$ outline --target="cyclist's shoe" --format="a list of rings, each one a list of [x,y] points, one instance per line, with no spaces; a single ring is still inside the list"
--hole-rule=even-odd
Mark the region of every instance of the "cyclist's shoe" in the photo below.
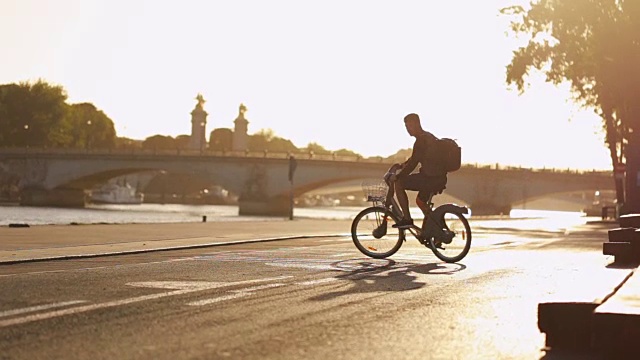
[[[391,226],[394,228],[403,229],[407,229],[412,227],[413,225],[413,220],[411,219],[403,219],[398,222],[395,224]]]
[[[445,229],[443,229],[444,236],[443,237],[442,242],[448,244],[450,244],[455,236],[455,233],[452,231]]]
[[[387,231],[387,223],[388,222],[384,221],[375,229],[374,229],[372,233],[375,238],[378,239],[379,239],[386,235]]]
[[[442,242],[437,240],[434,240],[435,247],[442,250],[444,250],[446,249],[442,246]],[[432,247],[430,242],[427,241],[424,245],[428,248],[432,250],[433,250],[433,247]]]

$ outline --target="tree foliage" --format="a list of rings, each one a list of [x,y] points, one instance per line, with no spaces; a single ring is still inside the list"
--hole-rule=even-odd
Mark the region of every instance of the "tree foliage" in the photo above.
[[[528,9],[518,6],[502,9],[502,13],[514,16],[510,29],[518,35],[527,37],[527,44],[515,51],[511,62],[507,67],[507,83],[515,85],[522,93],[526,87],[526,79],[534,69],[545,73],[546,81],[556,84],[569,82],[575,101],[585,107],[591,108],[601,117],[605,136],[614,168],[626,159],[625,149],[630,140],[640,143],[640,103],[635,99],[640,90],[640,32],[640,2],[636,0],[539,0],[531,3]],[[618,201],[623,201],[622,182],[616,181]]]
[[[116,136],[113,121],[101,111],[89,103],[76,104],[70,105],[66,103],[67,97],[65,90],[60,86],[50,84],[41,80],[34,83],[25,83],[0,85],[0,142],[0,146],[7,147],[90,147],[107,148],[115,146],[115,140]]]
[[[176,150],[176,142],[174,138],[170,136],[160,135],[154,135],[146,138],[142,143],[142,148],[149,150]]]
[[[278,153],[292,152],[297,151],[297,147],[289,140],[276,136],[272,129],[263,129],[249,136],[248,145],[250,151],[264,151]]]
[[[210,134],[209,145],[209,149],[215,151],[231,151],[232,145],[233,131],[228,128],[218,128],[213,130]]]
[[[331,151],[328,150],[319,144],[315,142],[311,142],[303,149],[301,149],[302,151],[311,153],[319,155],[324,155],[331,154]]]
[[[113,121],[107,117],[104,113],[96,108],[93,104],[87,103],[75,104],[69,106],[65,120],[59,128],[52,131],[58,141],[56,145],[74,147],[97,148],[113,148],[116,143],[116,134]]]
[[[35,83],[25,83],[0,85],[0,126],[2,130],[0,136],[0,146],[11,147],[21,147],[26,146],[43,147],[55,145],[56,137],[50,130],[60,128],[65,118],[67,107],[66,102],[67,96],[62,87],[52,85],[40,80]]]
[[[614,165],[622,160],[624,153],[624,144],[629,135],[629,129],[635,126],[640,133],[640,106],[634,98],[640,89],[640,70],[637,65],[640,60],[640,2],[624,0],[541,0],[531,4],[529,10],[519,6],[502,9],[503,13],[515,16],[510,28],[517,34],[528,36],[528,43],[514,52],[513,58],[507,69],[507,83],[516,85],[521,92],[525,90],[527,77],[533,69],[544,72],[548,82],[556,84],[568,81],[575,99],[580,104],[594,109],[601,117]]]

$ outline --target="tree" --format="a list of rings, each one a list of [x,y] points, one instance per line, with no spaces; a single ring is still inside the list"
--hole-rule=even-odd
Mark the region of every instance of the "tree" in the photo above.
[[[340,149],[333,152],[333,153],[338,156],[355,156],[357,157],[361,155],[353,151],[346,149]]]
[[[25,82],[17,84],[0,85],[0,128],[2,129],[0,137],[0,146],[13,147],[31,146],[36,147],[45,147],[56,145],[57,140],[56,135],[50,130],[59,128],[64,119],[67,109],[66,101],[67,97],[66,93],[61,86],[51,85],[41,80],[34,83]]]
[[[514,17],[510,28],[515,34],[527,36],[528,44],[515,51],[512,61],[507,67],[507,83],[516,85],[521,93],[525,90],[525,79],[534,68],[546,74],[546,80],[556,85],[566,81],[571,85],[571,91],[575,101],[584,107],[591,108],[602,118],[606,145],[608,146],[614,169],[620,164],[626,162],[627,172],[626,195],[621,180],[616,181],[616,190],[619,203],[624,203],[627,212],[640,210],[640,191],[635,178],[640,168],[640,117],[640,104],[634,99],[640,88],[640,71],[637,66],[640,60],[640,2],[627,0],[540,0],[531,4],[529,9],[517,6],[502,9],[503,13]]]
[[[115,147],[119,149],[138,149],[142,148],[142,142],[144,141],[132,139],[124,137],[116,137],[115,142]]]
[[[290,140],[275,136],[268,144],[268,152],[281,153],[297,152],[299,150]]]
[[[145,139],[142,143],[142,149],[159,150],[176,150],[176,143],[174,138],[170,136],[159,135],[155,135]]]
[[[331,152],[320,145],[314,142],[312,142],[308,144],[306,148],[300,150],[302,150],[315,154],[319,155],[323,155],[330,154]]]
[[[289,140],[276,136],[272,129],[262,129],[249,137],[248,146],[250,151],[266,151],[276,153],[280,153],[293,152],[298,150],[296,146]]]
[[[175,144],[176,148],[181,150],[189,148],[189,144],[191,139],[191,135],[177,135],[175,139]]]
[[[209,149],[213,151],[232,151],[232,143],[233,133],[231,129],[227,128],[217,128],[211,131],[209,141]]]
[[[116,134],[113,121],[105,114],[90,103],[82,103],[69,105],[64,121],[56,128],[52,129],[52,138],[56,146],[66,146],[82,148],[111,148],[115,147]]]

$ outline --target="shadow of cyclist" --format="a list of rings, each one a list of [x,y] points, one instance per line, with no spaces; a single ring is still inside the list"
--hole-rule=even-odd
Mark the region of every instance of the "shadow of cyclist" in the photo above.
[[[332,265],[338,269],[352,268],[352,270],[345,274],[335,277],[341,280],[349,280],[336,285],[340,288],[332,292],[327,292],[311,298],[311,300],[321,301],[329,300],[346,295],[380,292],[380,293],[416,290],[425,286],[425,282],[417,281],[419,275],[451,275],[467,268],[462,264],[452,264],[438,263],[420,264],[398,263],[393,260],[350,259],[336,262]],[[343,264],[348,264],[347,268]],[[361,265],[358,269],[357,265]],[[336,286],[334,282],[332,286]]]

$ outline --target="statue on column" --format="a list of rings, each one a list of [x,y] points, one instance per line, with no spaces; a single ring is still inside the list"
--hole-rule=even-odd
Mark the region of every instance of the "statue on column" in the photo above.
[[[197,100],[196,109],[203,110],[204,103],[206,102],[206,101],[203,96],[203,95],[199,93],[196,97],[195,99]]]

